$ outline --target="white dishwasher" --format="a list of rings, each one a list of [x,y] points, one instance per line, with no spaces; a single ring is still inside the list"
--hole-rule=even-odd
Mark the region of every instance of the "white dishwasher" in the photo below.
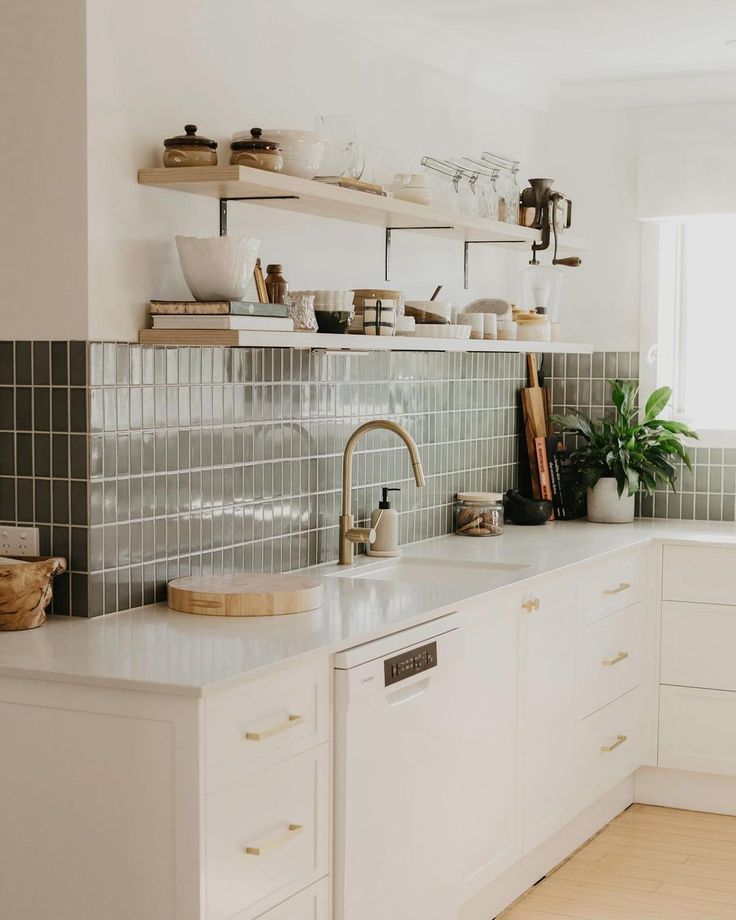
[[[457,778],[462,757],[459,728],[462,646],[457,614],[451,614],[335,655],[335,875],[334,920],[452,920],[456,915],[459,889],[457,860]]]

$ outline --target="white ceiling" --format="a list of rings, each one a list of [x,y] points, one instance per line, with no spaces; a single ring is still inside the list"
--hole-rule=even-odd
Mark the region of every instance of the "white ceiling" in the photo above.
[[[442,48],[449,60],[464,60],[472,80],[481,72],[498,76],[506,64],[510,75],[556,87],[562,84],[629,81],[650,78],[736,74],[736,45],[726,46],[727,39],[736,39],[736,0],[555,0],[360,0],[275,0],[281,5],[396,49],[400,45],[408,56],[445,69]]]

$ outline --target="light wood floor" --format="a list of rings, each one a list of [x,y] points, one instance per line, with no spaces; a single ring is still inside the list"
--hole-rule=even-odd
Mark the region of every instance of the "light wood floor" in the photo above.
[[[599,834],[501,915],[504,920],[736,920],[736,817],[709,814],[634,804],[618,817]]]

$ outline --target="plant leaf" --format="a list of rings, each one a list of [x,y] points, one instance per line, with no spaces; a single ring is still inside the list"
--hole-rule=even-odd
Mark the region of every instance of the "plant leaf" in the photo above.
[[[644,419],[645,423],[656,419],[668,404],[672,395],[672,391],[670,387],[664,386],[655,390],[651,395],[646,403]]]

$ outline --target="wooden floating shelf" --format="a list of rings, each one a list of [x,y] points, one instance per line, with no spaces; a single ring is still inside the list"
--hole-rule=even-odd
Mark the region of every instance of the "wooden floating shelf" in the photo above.
[[[490,242],[517,247],[521,243],[531,243],[540,240],[540,233],[534,229],[469,216],[455,212],[337,187],[307,179],[240,166],[217,166],[213,167],[181,167],[140,169],[138,175],[139,184],[225,200],[244,200],[248,203],[295,212],[377,226],[386,229],[424,230],[467,242]],[[562,234],[559,247],[568,250],[584,250],[588,245],[569,234]]]
[[[572,343],[424,338],[416,336],[404,336],[378,337],[361,335],[288,332],[262,332],[226,330],[140,330],[139,343],[154,345],[186,345],[291,348],[354,352],[381,351],[533,353],[562,354],[566,353],[589,354],[593,353],[593,346],[589,344]]]

